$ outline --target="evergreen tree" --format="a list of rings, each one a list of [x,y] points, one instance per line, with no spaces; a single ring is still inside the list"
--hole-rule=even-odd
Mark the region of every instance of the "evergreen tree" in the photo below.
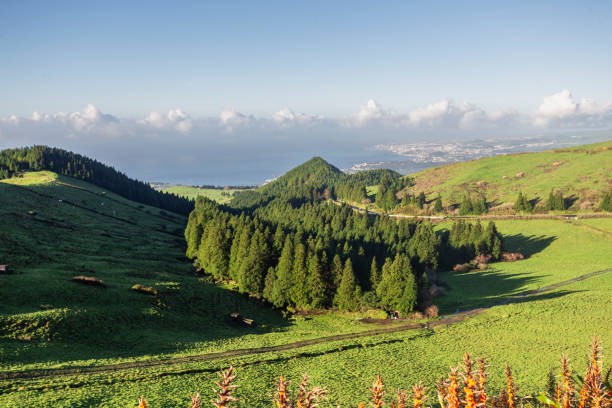
[[[468,195],[465,195],[460,205],[459,210],[459,215],[463,216],[466,215],[472,214],[474,212],[473,207],[472,201]]]
[[[204,254],[199,255],[200,260],[206,260],[206,264],[205,271],[213,276],[217,279],[224,279],[229,277],[228,272],[228,263],[229,255],[228,240],[224,226],[217,222],[210,222],[207,231],[207,235],[201,250]]]
[[[604,196],[600,202],[599,205],[600,208],[605,211],[612,212],[612,192],[607,192]]]
[[[187,250],[186,255],[189,259],[195,257],[198,251],[203,231],[201,223],[194,223],[190,222],[186,230],[187,242]]]
[[[238,282],[241,269],[244,262],[248,255],[251,241],[251,232],[250,227],[246,226],[242,229],[238,239],[234,239],[231,250],[229,275],[232,280]]]
[[[347,258],[343,271],[342,278],[335,297],[334,300],[335,305],[341,310],[348,311],[356,311],[359,307],[359,297],[360,289],[357,283],[352,266],[351,260]]]
[[[326,288],[324,276],[323,267],[317,254],[315,254],[308,259],[308,290],[310,297],[309,306],[315,309],[321,308],[325,306],[326,292]]]
[[[310,302],[310,294],[307,282],[308,278],[308,274],[306,262],[306,247],[302,244],[297,244],[295,248],[293,268],[292,271],[292,277],[291,300],[294,305],[299,308],[306,308]]]
[[[435,199],[434,206],[434,211],[437,213],[439,213],[443,211],[443,207],[441,197],[439,196]]]
[[[479,198],[472,202],[473,208],[473,213],[478,215],[483,214],[487,212],[487,205],[486,198],[483,196]]]
[[[291,237],[287,235],[279,260],[276,273],[276,280],[272,291],[271,300],[274,305],[278,307],[283,307],[289,304],[291,300],[290,297],[290,293],[293,281],[292,277],[294,249],[293,246],[293,241]]]
[[[273,294],[276,283],[276,272],[274,267],[270,266],[266,275],[264,283],[263,296],[269,302],[273,303],[274,298]]]
[[[334,289],[334,293],[340,284],[340,282],[342,277],[343,269],[343,265],[340,256],[337,254],[335,254],[332,261],[331,269],[332,281]]]
[[[239,272],[238,278],[239,288],[241,292],[261,295],[263,291],[264,281],[267,268],[264,260],[267,252],[266,245],[264,241],[263,234],[257,229],[251,239],[247,258],[242,263]]]
[[[526,197],[522,192],[519,192],[519,193],[516,200],[514,204],[514,208],[516,212],[531,212],[533,209],[533,207],[529,201]]]
[[[375,290],[380,281],[381,278],[381,274],[377,266],[376,257],[373,257],[372,260],[370,270],[370,275],[369,279],[370,281],[370,285],[373,290]]]
[[[554,211],[557,210],[562,211],[566,209],[565,202],[562,192],[559,191],[555,192],[551,190],[548,198],[545,205],[545,208],[550,211]]]

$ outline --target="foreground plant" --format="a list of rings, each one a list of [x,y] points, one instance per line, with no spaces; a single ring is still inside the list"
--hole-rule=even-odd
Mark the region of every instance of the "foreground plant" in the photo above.
[[[511,367],[505,365],[506,383],[497,396],[489,394],[487,390],[487,365],[484,357],[478,358],[478,369],[474,370],[475,365],[470,354],[464,353],[462,371],[459,375],[459,368],[451,368],[448,380],[440,379],[437,387],[438,399],[441,408],[534,408],[538,406],[553,408],[612,408],[612,386],[610,382],[612,367],[607,370],[605,377],[601,359],[601,346],[598,340],[594,337],[588,366],[583,377],[572,375],[569,359],[563,354],[561,362],[560,382],[550,373],[547,386],[548,394],[518,398]],[[297,395],[293,395],[289,389],[289,383],[281,374],[273,400],[275,408],[316,408],[325,397],[326,390],[319,387],[310,388],[307,374],[303,376]],[[378,374],[370,389],[371,400],[368,404],[361,402],[358,408],[380,408],[386,406],[393,408],[408,408],[407,393],[399,388],[389,404],[385,401],[384,383]],[[234,368],[230,367],[226,371],[218,373],[222,380],[216,383],[219,388],[214,390],[217,398],[210,401],[215,408],[226,408],[239,399],[230,394],[238,387],[232,384],[235,378]],[[412,408],[425,408],[426,389],[420,381],[412,387]],[[197,393],[191,397],[191,408],[201,408],[201,395]],[[147,408],[146,400],[142,396],[138,401],[138,408]]]
[[[231,402],[239,400],[230,394],[238,387],[236,385],[232,385],[232,381],[236,378],[236,375],[232,375],[234,370],[234,366],[230,366],[225,372],[218,373],[222,380],[215,384],[221,389],[213,391],[217,395],[217,399],[210,400],[214,407],[219,408],[227,408]]]

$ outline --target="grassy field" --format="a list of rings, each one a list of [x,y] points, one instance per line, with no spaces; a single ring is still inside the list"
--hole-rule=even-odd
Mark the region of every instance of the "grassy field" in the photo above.
[[[409,190],[412,195],[424,191],[428,199],[432,200],[440,193],[444,205],[459,203],[465,194],[484,194],[489,202],[498,206],[514,202],[520,190],[530,199],[539,199],[539,205],[543,205],[552,189],[560,190],[571,203],[570,211],[590,211],[598,204],[603,194],[612,188],[612,141],[597,144],[537,153],[528,153],[491,157],[432,168],[407,176],[413,178],[415,183]]]
[[[100,365],[128,361],[147,360],[285,343],[328,335],[368,330],[375,327],[356,321],[357,315],[329,313],[315,316],[284,318],[281,314],[194,274],[184,255],[182,234],[185,218],[131,202],[87,184],[42,171],[0,183],[0,263],[9,263],[18,274],[0,276],[0,372],[53,367]],[[468,351],[489,356],[493,368],[491,383],[495,390],[502,385],[502,366],[507,361],[515,368],[517,384],[524,393],[543,388],[547,371],[566,350],[581,370],[590,337],[597,332],[606,347],[612,347],[611,306],[612,272],[513,303],[510,295],[612,267],[612,225],[609,219],[590,219],[569,222],[546,220],[496,222],[509,250],[519,250],[529,256],[525,261],[492,264],[490,269],[462,274],[440,273],[453,289],[437,300],[444,314],[473,307],[508,302],[452,326],[332,342],[294,350],[210,361],[79,376],[58,376],[37,380],[0,380],[0,406],[109,407],[134,405],[138,396],[145,395],[151,408],[187,406],[189,394],[199,391],[209,401],[216,371],[232,364],[238,366],[239,406],[270,406],[276,378],[282,373],[297,383],[302,373],[310,373],[313,383],[326,386],[331,396],[325,407],[354,406],[366,398],[373,376],[380,373],[387,382],[389,393],[423,379],[429,387]],[[258,326],[255,330],[236,327],[228,321],[227,314],[236,311],[256,319]],[[69,281],[75,275],[89,275],[106,281],[107,288],[84,286]],[[130,291],[136,282],[160,290],[158,298]]]
[[[229,189],[227,190],[219,189],[201,188],[193,186],[185,186],[178,185],[174,186],[165,186],[161,188],[161,191],[172,193],[177,195],[195,200],[199,196],[203,196],[222,204],[230,201],[235,193],[244,190],[236,189]]]

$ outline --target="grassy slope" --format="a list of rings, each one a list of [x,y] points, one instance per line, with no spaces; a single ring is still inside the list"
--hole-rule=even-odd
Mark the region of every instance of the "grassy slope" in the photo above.
[[[3,370],[72,365],[106,364],[119,361],[216,351],[245,347],[286,343],[288,338],[296,340],[370,328],[358,324],[351,315],[338,316],[322,315],[310,320],[287,320],[275,312],[226,289],[211,284],[205,279],[194,276],[190,265],[184,258],[184,217],[162,212],[158,209],[137,204],[83,182],[46,172],[42,172],[0,182],[0,263],[8,263],[19,273],[0,276],[0,360]],[[259,327],[252,331],[232,326],[227,320],[227,314],[236,311],[255,318]],[[101,279],[108,285],[107,289],[79,285],[70,281],[73,275],[90,275]],[[137,283],[157,288],[161,293],[161,305],[152,297],[128,290]]]
[[[578,200],[573,205],[572,210],[589,209],[589,203],[597,205],[604,192],[612,189],[612,141],[602,143],[538,153],[528,153],[491,157],[432,168],[411,175],[415,180],[415,185],[409,189],[413,195],[424,191],[430,200],[440,194],[444,204],[458,203],[466,193],[485,193],[488,200],[496,205],[514,202],[519,190],[526,194],[529,199],[538,198],[545,202],[551,189],[560,189],[566,197],[577,196]],[[485,186],[477,186],[477,182],[485,182]],[[525,173],[521,178],[516,176],[520,173]]]
[[[438,376],[447,372],[449,366],[457,364],[464,350],[489,356],[492,368],[489,386],[497,390],[503,385],[502,368],[506,361],[513,367],[517,384],[522,393],[543,389],[548,368],[557,364],[561,352],[568,352],[579,371],[583,369],[583,358],[592,333],[597,333],[608,349],[612,343],[612,329],[609,324],[609,317],[612,312],[608,296],[612,288],[612,273],[574,284],[524,302],[495,307],[467,321],[444,328],[437,328],[433,334],[423,331],[321,345],[294,352],[271,354],[207,363],[189,364],[168,368],[126,372],[100,376],[73,378],[56,378],[21,384],[0,384],[0,389],[7,393],[0,396],[0,403],[18,407],[27,406],[26,401],[35,405],[72,406],[86,406],[94,404],[104,407],[128,406],[141,394],[146,395],[151,407],[166,407],[185,406],[189,395],[197,391],[202,392],[205,401],[211,398],[211,384],[217,378],[215,371],[232,364],[237,366],[240,403],[236,406],[269,406],[276,378],[281,372],[296,383],[304,372],[309,373],[313,383],[328,386],[331,401],[323,407],[352,406],[367,398],[369,385],[376,374],[382,374],[391,393],[398,387],[407,388],[417,380],[423,380],[432,390]]]
[[[141,394],[146,395],[152,407],[171,407],[185,405],[189,394],[199,390],[208,401],[215,371],[230,364],[238,365],[241,406],[266,406],[270,400],[276,376],[282,372],[296,382],[302,372],[309,372],[315,384],[327,385],[335,402],[324,406],[356,405],[357,400],[366,398],[371,380],[378,372],[384,376],[391,390],[399,386],[406,388],[417,380],[424,380],[430,385],[468,350],[489,356],[496,369],[491,379],[493,386],[500,387],[502,362],[511,362],[517,373],[517,382],[524,392],[543,386],[545,373],[557,360],[561,351],[566,351],[580,364],[591,334],[598,333],[607,347],[612,347],[612,329],[609,324],[612,273],[567,286],[524,302],[495,307],[472,319],[446,328],[436,328],[435,334],[412,332],[319,345],[296,351],[244,357],[232,360],[190,364],[85,377],[55,378],[29,382],[0,382],[0,406],[50,405],[57,406],[128,406]],[[271,312],[261,311],[256,318],[265,325],[258,332],[249,334],[197,313],[201,308],[156,313],[150,302],[126,290],[134,282],[158,285],[168,281],[180,281],[181,291],[199,283],[200,297],[216,290],[191,276],[186,265],[170,259],[181,255],[182,250],[153,245],[148,239],[141,243],[148,254],[163,251],[152,264],[156,268],[184,268],[175,275],[144,277],[145,273],[157,273],[146,267],[136,281],[130,277],[146,259],[137,253],[126,260],[128,242],[116,237],[111,241],[100,242],[110,254],[96,264],[97,275],[112,284],[110,289],[120,305],[129,305],[132,311],[114,310],[114,314],[129,313],[130,324],[121,323],[113,334],[117,342],[96,344],[106,355],[95,355],[76,338],[69,341],[19,341],[5,335],[0,339],[3,367],[16,369],[47,365],[82,363],[70,359],[104,358],[91,364],[158,355],[175,355],[280,343],[362,329],[346,315],[325,315],[298,321],[285,321]],[[510,294],[539,287],[612,266],[612,238],[605,231],[610,228],[609,221],[596,219],[569,223],[549,220],[497,222],[500,231],[509,236],[509,249],[531,248],[529,259],[520,262],[493,264],[493,270],[459,275],[442,274],[454,288],[440,302],[444,310],[454,311],[458,302],[462,309],[482,304],[481,296],[495,303]],[[81,308],[93,313],[102,306],[82,302],[105,302],[104,313],[108,313],[107,296],[99,294],[101,289],[70,286],[67,282],[76,263],[73,257],[65,257],[21,268],[23,275],[0,276],[0,295],[19,293],[6,305],[0,306],[3,318],[17,310],[29,319],[39,318],[36,309],[43,300],[23,301],[24,285],[29,284],[28,294],[54,296],[36,285],[43,279],[62,291],[56,299],[45,299],[49,304],[68,295],[69,309]],[[32,208],[65,222],[67,217],[54,202],[34,202],[24,196],[22,203],[16,203],[12,192],[10,201],[0,204],[2,219],[11,219],[8,214]],[[40,241],[49,247],[42,253],[59,258],[58,241],[81,246],[72,232],[51,243],[36,223],[18,219],[8,231],[36,232]],[[103,228],[116,233],[118,229],[93,215],[84,215],[73,223],[89,224],[89,246],[95,246],[100,239],[94,231]],[[125,234],[142,235],[144,230],[118,224]],[[134,215],[144,223],[154,225],[159,221],[140,212]],[[39,185],[44,188],[67,194],[60,185]],[[108,260],[121,257],[121,266]],[[93,255],[85,251],[86,265]],[[0,202],[8,196],[0,191]],[[191,296],[191,303],[203,301]],[[88,330],[101,330],[96,324]],[[61,251],[76,252],[62,246]],[[6,211],[9,202],[15,208]],[[153,239],[155,232],[146,232]]]
[[[164,186],[160,191],[177,194],[177,195],[195,200],[199,196],[203,196],[222,204],[229,202],[232,198],[235,192],[244,191],[239,189],[231,189],[227,190],[213,189],[201,188],[193,186]],[[224,191],[230,194],[229,196],[223,195]]]

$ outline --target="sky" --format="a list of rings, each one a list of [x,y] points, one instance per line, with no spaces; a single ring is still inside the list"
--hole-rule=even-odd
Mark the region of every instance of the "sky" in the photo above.
[[[540,134],[562,130],[612,129],[612,23],[612,4],[608,1],[450,2],[362,1],[256,2],[250,1],[214,2],[120,1],[84,2],[3,0],[0,10],[0,148],[40,143],[75,149],[142,177],[159,177],[172,173],[177,181],[187,172],[206,183],[206,172],[212,165],[236,170],[249,159],[259,168],[285,165],[282,159],[297,152],[304,156],[364,149],[375,144]]]

